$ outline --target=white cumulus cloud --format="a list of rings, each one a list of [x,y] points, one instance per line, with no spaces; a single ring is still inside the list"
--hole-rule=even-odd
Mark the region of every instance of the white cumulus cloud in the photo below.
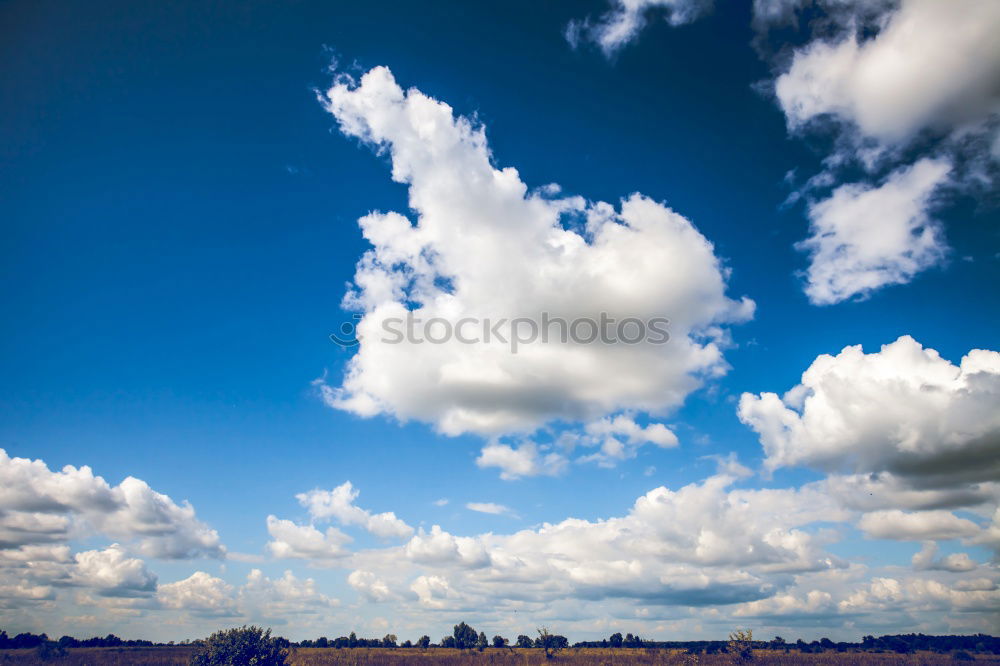
[[[505,480],[513,480],[518,478],[542,475],[555,476],[563,472],[566,468],[568,461],[563,455],[557,452],[540,453],[539,448],[534,442],[526,441],[516,446],[495,442],[485,445],[476,460],[476,465],[482,468],[496,467],[501,470],[500,477]]]
[[[924,542],[922,549],[912,557],[912,564],[915,570],[937,570],[955,573],[963,573],[977,569],[977,563],[971,559],[967,553],[954,553],[938,558],[939,547],[935,541]]]
[[[781,397],[773,393],[743,394],[739,406],[740,419],[758,433],[767,457],[768,468],[798,465],[814,466],[832,472],[876,473],[887,472],[920,488],[943,488],[1000,478],[1000,370],[1000,352],[972,349],[957,366],[905,335],[879,351],[865,354],[860,345],[847,347],[835,356],[821,354],[802,375],[801,382]]]
[[[201,616],[229,616],[238,614],[234,594],[235,588],[221,579],[202,571],[196,571],[186,579],[162,585],[157,589],[157,597],[163,608],[186,611]]]
[[[333,527],[329,527],[325,533],[310,525],[297,525],[291,521],[280,519],[272,515],[267,517],[267,528],[272,540],[268,542],[267,548],[275,558],[305,559],[319,562],[344,557],[347,553],[344,545],[351,541],[350,537]]]
[[[855,24],[846,36],[835,41],[815,40],[796,52],[787,71],[777,78],[774,91],[793,129],[824,115],[835,117],[856,127],[863,135],[890,145],[902,144],[924,129],[951,130],[965,125],[982,123],[1000,111],[1000,45],[995,37],[1000,28],[1000,4],[975,0],[905,0],[879,19],[885,24],[874,36],[864,38]]]
[[[925,158],[908,167],[895,171],[878,187],[860,183],[841,185],[827,198],[810,204],[808,208],[811,236],[797,245],[810,254],[810,264],[806,273],[806,292],[811,302],[818,305],[829,305],[855,297],[863,297],[884,286],[909,283],[916,274],[939,263],[946,256],[947,246],[940,225],[930,216],[929,209],[934,194],[941,185],[947,182],[951,166],[946,160]]]
[[[55,542],[98,534],[123,541],[148,557],[174,559],[208,556],[224,557],[225,551],[216,532],[198,519],[192,506],[186,502],[178,504],[167,495],[157,492],[142,480],[129,477],[116,486],[111,486],[86,466],[78,468],[68,465],[59,471],[51,471],[43,461],[12,457],[0,448],[0,548]]]
[[[151,595],[156,589],[157,579],[156,575],[150,572],[142,560],[128,556],[124,548],[117,544],[113,544],[106,549],[80,552],[75,555],[76,566],[72,576],[78,584],[94,589],[101,595],[126,597]]]
[[[448,435],[470,432],[491,435],[530,431],[551,420],[589,421],[626,409],[658,413],[674,408],[706,379],[726,371],[719,339],[725,337],[725,325],[752,317],[753,301],[729,299],[726,294],[727,272],[707,241],[688,220],[664,205],[634,193],[618,206],[529,191],[513,167],[496,168],[482,128],[416,89],[402,90],[386,67],[367,71],[358,84],[342,76],[327,93],[325,102],[345,135],[357,137],[392,159],[392,178],[408,187],[412,219],[395,212],[374,212],[359,220],[363,233],[372,246],[360,260],[346,304],[364,312],[358,327],[360,344],[340,387],[318,384],[328,405],[364,416],[380,414],[429,422]],[[463,338],[481,341],[466,345],[455,337],[434,345],[420,335],[394,343],[392,318],[438,319],[435,340],[447,326],[454,330],[464,318],[507,322],[502,338],[510,338],[510,321],[520,317],[540,324],[543,313],[549,316],[548,337],[513,348],[471,325],[461,329]],[[563,326],[582,319],[600,322],[602,314],[615,320],[669,318],[669,343],[652,333],[637,344],[588,344],[561,339]],[[578,338],[589,338],[589,325],[577,327]]]
[[[331,490],[316,489],[296,496],[301,505],[306,507],[314,520],[334,519],[345,525],[358,525],[381,538],[409,538],[413,533],[413,529],[392,512],[374,514],[353,504],[361,492],[354,488],[352,482],[348,481]]]
[[[917,541],[928,540],[944,540],[977,535],[980,531],[979,526],[972,522],[947,511],[906,512],[898,510],[885,510],[864,514],[859,522],[860,529],[870,538]]]

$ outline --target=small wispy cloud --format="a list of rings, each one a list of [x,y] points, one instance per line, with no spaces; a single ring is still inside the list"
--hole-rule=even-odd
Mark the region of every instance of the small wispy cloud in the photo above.
[[[451,501],[447,498],[441,498],[435,501],[432,503],[436,506],[441,507],[445,506]]]
[[[504,505],[490,502],[470,502],[465,505],[467,509],[477,512],[495,515],[509,515],[513,517],[517,515],[508,507]]]

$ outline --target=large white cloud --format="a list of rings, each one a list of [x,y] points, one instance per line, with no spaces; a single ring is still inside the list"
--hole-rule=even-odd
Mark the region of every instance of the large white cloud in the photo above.
[[[167,495],[154,491],[143,481],[130,477],[113,487],[87,467],[66,466],[60,471],[51,471],[43,461],[12,457],[0,448],[0,548],[64,541],[97,533],[132,544],[142,554],[149,557],[172,559],[207,556],[222,557],[226,553],[217,533],[198,519],[192,506],[187,503],[177,504]]]
[[[995,36],[1000,30],[1000,4],[978,0],[903,0],[897,8],[881,16],[883,26],[874,37],[863,38],[854,18],[848,34],[834,41],[817,40],[795,52],[789,68],[775,82],[776,95],[793,129],[822,116],[833,116],[856,127],[863,135],[893,146],[908,141],[924,129],[951,131],[964,126],[981,124],[1000,111],[1000,44]]]
[[[867,355],[860,346],[848,347],[836,356],[822,355],[803,373],[801,383],[781,397],[774,393],[742,394],[738,417],[758,433],[766,454],[765,467],[810,466],[833,474],[821,483],[825,493],[847,509],[863,512],[856,524],[869,538],[918,541],[960,539],[967,543],[997,548],[991,528],[950,512],[963,507],[987,519],[1000,501],[1000,420],[1000,353],[973,349],[958,367],[906,336]]]
[[[880,185],[875,187],[860,183],[841,185],[828,198],[809,204],[808,213],[811,224],[811,236],[797,246],[809,252],[811,261],[806,274],[806,292],[811,302],[818,305],[828,305],[854,297],[863,297],[886,285],[907,283],[918,273],[938,263],[946,256],[947,245],[940,227],[930,216],[929,209],[933,194],[948,178],[951,167],[947,160],[925,158],[908,167],[895,171]]]
[[[327,92],[327,104],[344,134],[359,138],[391,158],[393,179],[407,185],[414,221],[399,214],[374,212],[359,220],[364,235],[373,246],[360,261],[347,302],[365,312],[358,328],[361,343],[340,388],[319,385],[328,404],[364,416],[383,414],[433,423],[444,433],[498,434],[531,430],[550,420],[588,421],[624,409],[661,413],[677,405],[706,378],[726,370],[718,339],[726,336],[722,324],[748,319],[754,310],[751,300],[733,301],[725,295],[726,272],[709,243],[685,218],[661,204],[634,193],[620,207],[529,191],[514,168],[495,168],[483,129],[417,89],[402,90],[386,67],[367,72],[358,84],[342,78]],[[489,343],[464,344],[453,338],[439,345],[404,340],[394,345],[382,324],[411,312],[425,322],[437,316],[454,325],[466,316],[494,322],[523,317],[539,323],[542,313],[571,322],[584,317],[599,322],[602,312],[616,320],[669,318],[669,343],[587,344],[559,341],[561,324],[549,325],[550,341],[520,345],[516,352],[492,336]],[[473,336],[471,326],[462,330],[466,340]],[[579,327],[580,337],[588,337],[589,327]],[[443,324],[432,335],[440,338]]]
[[[801,383],[781,397],[773,393],[743,394],[739,406],[739,418],[757,432],[764,447],[768,468],[805,464],[833,472],[873,473],[888,472],[916,487],[941,488],[1000,479],[1000,353],[984,350],[970,350],[958,367],[906,335],[872,353],[865,354],[860,345],[847,347],[835,356],[821,354],[802,375]]]

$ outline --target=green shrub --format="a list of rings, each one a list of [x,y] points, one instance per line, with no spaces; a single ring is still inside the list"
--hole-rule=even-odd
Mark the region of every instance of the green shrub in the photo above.
[[[36,650],[36,656],[39,661],[45,662],[58,660],[67,656],[68,652],[65,647],[55,642],[47,641],[40,644]]]
[[[193,656],[190,662],[192,666],[286,666],[288,651],[281,647],[277,638],[272,638],[270,629],[265,630],[256,626],[245,626],[238,628],[215,632],[206,640],[201,650]]]
[[[736,630],[729,635],[729,641],[727,646],[727,650],[734,664],[740,665],[747,664],[754,660],[753,645],[753,638],[752,631],[748,629],[746,630]]]

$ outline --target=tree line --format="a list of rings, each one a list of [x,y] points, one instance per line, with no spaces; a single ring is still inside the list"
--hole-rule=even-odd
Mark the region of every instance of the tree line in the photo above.
[[[279,648],[303,647],[330,648],[451,648],[461,650],[495,648],[538,648],[553,652],[570,647],[570,642],[565,636],[554,634],[544,627],[537,630],[535,635],[520,634],[512,640],[498,634],[491,637],[464,622],[455,625],[452,633],[435,642],[425,635],[416,640],[399,642],[396,635],[388,634],[381,638],[360,638],[355,632],[335,638],[322,637],[294,642],[279,636],[271,638]],[[836,642],[827,638],[806,642],[801,639],[789,643],[779,636],[769,641],[752,641],[752,649],[793,650],[804,653],[859,651],[907,653],[919,651],[952,652],[958,650],[977,653],[1000,654],[1000,638],[984,634],[968,635],[946,635],[904,634],[902,635],[864,636],[860,642]],[[45,634],[21,633],[12,636],[0,629],[0,649],[20,649],[54,645],[64,648],[89,647],[149,647],[173,645],[145,640],[125,640],[113,634],[81,639],[66,635],[53,640]],[[616,632],[606,639],[573,643],[571,647],[681,649],[693,654],[704,653],[709,654],[725,652],[729,649],[729,641],[655,641],[641,638],[638,634]],[[205,645],[205,640],[194,640],[181,643],[197,646]]]
[[[29,632],[20,633],[12,637],[8,635],[6,631],[0,629],[0,649],[12,649],[35,648],[44,644],[53,643],[65,648],[80,647],[150,647],[164,644],[146,640],[125,640],[113,634],[102,637],[95,637],[80,639],[65,635],[57,640],[50,639],[45,633],[35,635]]]

